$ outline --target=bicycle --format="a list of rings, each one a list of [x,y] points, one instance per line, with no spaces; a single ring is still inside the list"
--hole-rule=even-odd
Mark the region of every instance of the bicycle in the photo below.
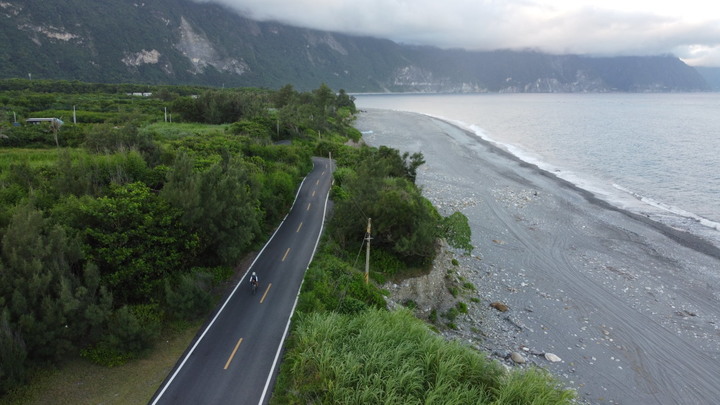
[[[255,295],[256,291],[257,291],[258,285],[259,284],[257,280],[252,280],[250,281],[252,294]]]

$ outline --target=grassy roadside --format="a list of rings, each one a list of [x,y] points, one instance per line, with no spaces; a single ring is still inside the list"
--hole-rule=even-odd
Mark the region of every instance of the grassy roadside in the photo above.
[[[55,404],[59,405],[104,404],[146,404],[150,399],[192,340],[201,325],[197,323],[183,330],[170,333],[157,343],[152,351],[147,357],[131,361],[124,365],[111,368],[96,365],[80,358],[69,361],[58,369],[43,371],[34,376],[30,383],[1,398],[0,405],[34,405]]]

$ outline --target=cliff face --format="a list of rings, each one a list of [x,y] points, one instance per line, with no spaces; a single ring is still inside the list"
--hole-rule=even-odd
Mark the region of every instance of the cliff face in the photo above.
[[[673,57],[595,58],[506,51],[481,52],[402,46],[387,40],[358,37],[286,26],[278,23],[252,21],[218,5],[180,0],[155,0],[143,2],[107,0],[4,0],[0,2],[0,77],[26,77],[108,82],[130,82],[240,86],[278,87],[290,83],[300,90],[315,88],[323,83],[352,92],[403,91],[430,92],[572,92],[625,91],[700,91],[710,89],[704,79],[693,69]]]

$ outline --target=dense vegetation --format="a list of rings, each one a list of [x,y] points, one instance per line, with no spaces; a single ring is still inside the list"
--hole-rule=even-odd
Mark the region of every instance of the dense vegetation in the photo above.
[[[217,287],[231,275],[240,259],[263,243],[291,205],[298,184],[311,167],[310,156],[331,153],[338,163],[333,190],[335,213],[318,254],[306,276],[290,347],[276,398],[293,403],[351,401],[373,397],[385,403],[450,395],[461,399],[477,394],[506,403],[538,394],[550,399],[546,403],[562,402],[569,394],[557,390],[545,374],[532,372],[510,378],[469,348],[445,344],[421,323],[402,313],[386,313],[383,295],[374,282],[366,283],[354,260],[364,240],[367,218],[374,218],[372,278],[377,281],[429,268],[441,237],[460,249],[471,250],[468,222],[459,212],[444,219],[415,187],[416,169],[424,163],[422,154],[402,154],[394,149],[354,146],[361,134],[350,126],[356,110],[351,96],[324,86],[301,94],[288,85],[279,90],[154,87],[137,88],[83,83],[0,80],[0,99],[5,115],[0,134],[0,394],[26,381],[32,370],[78,356],[111,367],[150,351],[161,330],[180,328],[208,313],[221,291]],[[374,345],[377,364],[387,364],[389,374],[405,373],[409,386],[400,392],[361,370],[340,375],[327,372],[326,367],[341,367],[335,363],[313,363],[317,347],[305,345],[321,334],[327,346],[322,356],[331,358],[362,330]],[[24,125],[25,117],[62,117],[64,125]],[[401,344],[411,363],[398,364],[394,344]],[[532,388],[515,391],[530,379]],[[413,337],[404,342],[401,338],[409,329]],[[153,94],[134,97],[137,90]],[[455,367],[441,358],[450,355]]]
[[[262,244],[292,203],[298,184],[311,167],[313,122],[288,119],[299,110],[314,116],[323,131],[359,136],[338,124],[355,112],[347,94],[337,95],[325,86],[304,95],[286,87],[283,100],[273,92],[254,89],[226,90],[175,88],[144,88],[153,96],[133,96],[127,87],[60,82],[0,81],[0,97],[5,119],[0,127],[0,306],[0,393],[25,380],[28,370],[79,354],[101,364],[116,365],[145,352],[162,329],[206,314],[213,304],[212,288],[229,276],[241,257]],[[62,117],[64,125],[25,125],[25,117]],[[165,122],[166,108],[174,122]]]

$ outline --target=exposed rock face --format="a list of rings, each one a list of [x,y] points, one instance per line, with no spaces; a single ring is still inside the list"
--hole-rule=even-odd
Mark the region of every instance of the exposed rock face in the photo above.
[[[161,56],[160,52],[154,49],[149,51],[143,49],[142,51],[131,54],[126,55],[126,57],[122,59],[123,63],[128,66],[139,66],[145,64],[157,64],[159,61]]]
[[[220,71],[232,73],[239,75],[243,74],[250,69],[243,61],[232,58],[221,58],[213,44],[203,32],[194,29],[185,17],[181,17],[181,23],[179,29],[179,40],[175,47],[185,55],[190,61],[193,67],[191,73],[196,74],[202,74],[209,65]]]

